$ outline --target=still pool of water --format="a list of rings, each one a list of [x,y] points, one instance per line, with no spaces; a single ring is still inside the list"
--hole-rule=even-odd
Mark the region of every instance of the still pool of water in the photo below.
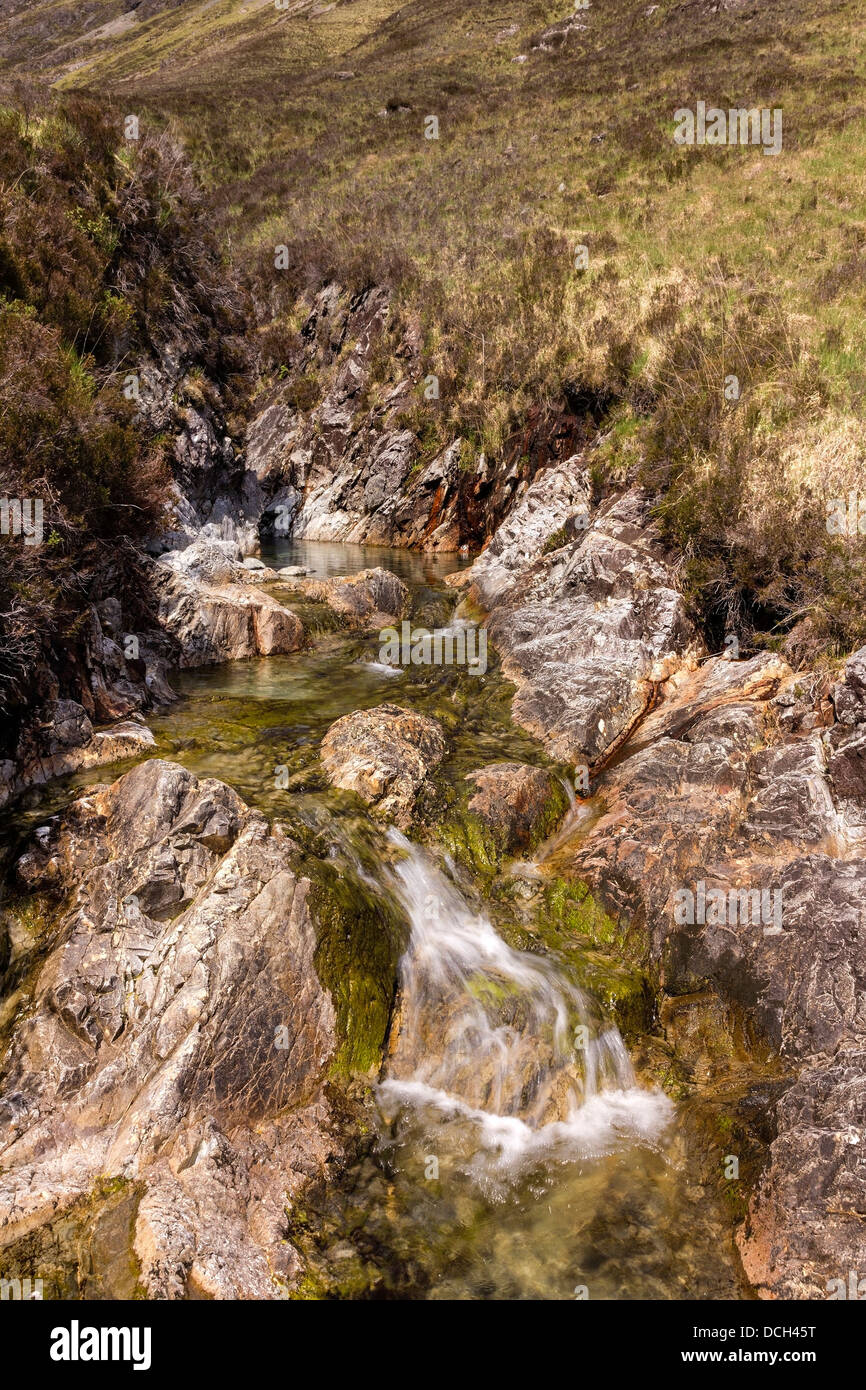
[[[343,543],[310,541],[292,538],[273,538],[262,543],[261,556],[264,563],[275,569],[287,566],[305,566],[311,576],[320,579],[353,574],[365,569],[380,567],[388,569],[412,586],[435,585],[449,574],[467,567],[472,560],[455,553],[427,553],[375,545],[351,545]]]

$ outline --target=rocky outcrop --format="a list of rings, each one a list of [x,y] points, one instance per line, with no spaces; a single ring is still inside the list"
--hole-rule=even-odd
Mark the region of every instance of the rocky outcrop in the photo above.
[[[592,887],[616,922],[616,953],[653,980],[665,1036],[686,1076],[703,1092],[735,1087],[737,1123],[765,1155],[762,1171],[751,1173],[751,1204],[737,1237],[746,1273],[763,1298],[824,1298],[849,1271],[866,1267],[866,1174],[862,1154],[866,1125],[866,946],[861,905],[866,879],[866,650],[854,654],[833,688],[821,675],[796,677],[780,657],[763,654],[744,661],[705,656],[687,619],[644,495],[636,489],[593,509],[577,461],[538,474],[521,503],[471,569],[469,597],[488,610],[487,627],[517,688],[513,714],[561,759],[589,766],[592,792],[546,849],[544,873]]]
[[[15,758],[0,762],[0,806],[28,788],[81,769],[103,766],[151,751],[155,746],[155,740],[149,729],[138,718],[122,721],[107,729],[95,730],[84,708],[74,700],[55,700],[38,709],[21,731]]]
[[[509,598],[517,589],[527,572],[543,555],[550,541],[564,543],[566,522],[573,521],[576,530],[588,528],[590,519],[590,490],[587,476],[580,457],[575,455],[562,464],[543,471],[533,482],[522,499],[513,509],[472,567],[471,580],[479,601],[488,611]]]
[[[340,1149],[323,1086],[339,1041],[337,1011],[315,968],[320,934],[309,905],[310,884],[294,870],[295,845],[222,783],[198,779],[178,765],[151,759],[108,788],[98,788],[43,827],[17,866],[18,885],[28,896],[5,910],[12,946],[12,972],[22,982],[0,1019],[11,1039],[0,1057],[0,1265],[8,1269],[22,1247],[32,1252],[65,1219],[118,1184],[130,1190],[132,1242],[123,1267],[136,1266],[139,1288],[148,1297],[270,1298],[280,1295],[299,1267],[285,1234],[285,1202]],[[21,926],[35,915],[46,924],[36,935]]]
[[[382,817],[405,829],[411,822],[416,800],[429,774],[440,762],[446,750],[445,734],[436,720],[389,703],[368,711],[359,711],[342,717],[331,726],[322,742],[321,758],[330,782],[336,787],[357,792]]]
[[[258,586],[265,577],[276,579],[276,573],[267,570],[255,571],[245,567],[230,547],[209,542],[197,542],[183,551],[162,556],[152,567],[152,583],[158,599],[158,618],[164,630],[176,642],[180,667],[195,667],[251,657],[290,653],[299,650],[303,643],[304,631],[299,617]]]
[[[829,1282],[866,1262],[866,1174],[861,1153],[866,1119],[866,1012],[864,1006],[866,944],[861,904],[866,883],[862,801],[857,816],[849,815],[849,786],[841,790],[832,772],[838,749],[866,733],[865,724],[787,730],[779,723],[798,681],[775,655],[738,662],[714,658],[679,670],[661,688],[659,705],[645,718],[636,745],[592,785],[595,815],[587,818],[556,856],[555,870],[596,885],[619,918],[625,948],[655,974],[663,996],[662,1017],[676,1018],[682,1001],[733,1038],[742,1017],[782,1063],[762,1124],[768,1141],[767,1163],[738,1238],[747,1274],[763,1297],[827,1298]],[[718,1068],[684,1048],[682,1063],[718,1080]],[[843,686],[855,691],[860,655],[853,659]],[[855,709],[843,691],[836,698],[845,710]],[[675,1027],[669,1037],[680,1048]]]
[[[367,405],[364,394],[371,380],[371,355],[389,315],[389,294],[380,287],[349,299],[334,283],[318,294],[301,334],[303,347],[294,376],[306,382],[332,375],[324,396],[305,411],[294,379],[277,388],[263,401],[247,432],[246,464],[269,497],[262,515],[262,528],[318,540],[338,539],[353,542],[389,543],[394,532],[389,515],[414,462],[415,440],[409,431],[386,425],[407,402],[410,382],[400,384],[378,410]]]
[[[478,788],[468,803],[468,810],[478,816],[490,832],[499,853],[508,854],[530,851],[551,833],[568,808],[568,800],[560,779],[548,770],[525,764],[507,763],[490,764],[466,776]]]
[[[289,376],[261,397],[247,431],[246,452],[250,494],[259,494],[260,531],[311,539],[407,546],[443,552],[481,544],[520,499],[537,468],[570,452],[589,435],[585,412],[564,410],[553,416],[538,414],[520,428],[496,462],[461,438],[447,439],[431,458],[425,455],[418,434],[428,410],[432,424],[438,409],[431,366],[424,361],[420,331],[411,323],[398,336],[391,322],[389,292],[380,286],[352,295],[333,282],[316,295],[300,333]],[[387,382],[376,378],[383,354],[389,356],[392,370]]]
[[[255,553],[259,546],[257,520],[265,501],[255,473],[247,471],[228,422],[227,404],[223,396],[225,385],[214,379],[211,362],[207,373],[197,359],[202,346],[194,331],[175,334],[155,345],[135,362],[134,376],[138,416],[149,431],[170,440],[173,487],[167,500],[170,525],[150,540],[151,553],[183,549],[199,538],[221,537],[239,545],[245,554]]]
[[[552,754],[562,761],[598,765],[642,717],[654,697],[654,689],[698,642],[648,516],[650,500],[637,490],[604,505],[590,519],[586,479],[578,458],[538,474],[520,505],[473,566],[470,596],[489,611],[488,633],[503,656],[503,671],[519,687],[512,708],[517,721],[544,741]]]
[[[392,625],[408,613],[410,602],[409,590],[399,577],[381,567],[361,571],[355,575],[318,580],[295,578],[283,572],[281,576],[306,597],[325,603],[351,626],[370,629]]]

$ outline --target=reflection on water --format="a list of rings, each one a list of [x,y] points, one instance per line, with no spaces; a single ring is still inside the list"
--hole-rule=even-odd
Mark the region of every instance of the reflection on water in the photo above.
[[[287,566],[303,566],[317,579],[354,574],[364,569],[380,567],[390,570],[411,585],[436,585],[447,575],[470,565],[472,559],[455,553],[421,553],[404,549],[373,545],[360,545],[299,539],[270,538],[261,542],[261,557],[264,563],[276,569]]]

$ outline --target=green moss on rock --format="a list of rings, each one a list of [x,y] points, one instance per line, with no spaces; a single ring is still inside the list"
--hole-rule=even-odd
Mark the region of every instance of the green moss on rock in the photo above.
[[[129,1300],[146,1297],[140,1281],[140,1266],[134,1250],[135,1222],[142,1191],[141,1186],[125,1179],[105,1176],[97,1180],[91,1192],[74,1203],[69,1209],[0,1251],[0,1278],[41,1278],[44,1299],[109,1299]]]
[[[551,880],[545,889],[543,913],[547,925],[557,932],[566,932],[584,938],[594,946],[612,946],[620,944],[621,935],[616,922],[597,901],[586,883],[579,881],[572,882],[560,877]]]
[[[366,1073],[380,1065],[391,1017],[397,986],[399,961],[408,940],[408,924],[394,905],[371,890],[357,876],[341,871],[329,863],[306,863],[303,870],[311,879],[310,904],[318,938],[313,962],[323,986],[329,990],[337,1015],[338,1047],[332,1067],[336,1075]]]
[[[457,862],[487,880],[496,873],[499,866],[499,853],[494,835],[488,826],[474,813],[463,807],[462,812],[458,811],[452,818],[437,828],[438,839]]]
[[[626,1041],[649,1031],[655,1023],[655,1002],[652,987],[643,972],[618,965],[614,962],[592,952],[577,975],[581,986],[597,998],[606,1012],[615,1022]]]

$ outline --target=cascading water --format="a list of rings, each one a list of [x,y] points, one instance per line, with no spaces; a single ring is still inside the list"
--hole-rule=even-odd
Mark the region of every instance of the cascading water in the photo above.
[[[593,1001],[558,972],[551,961],[509,948],[485,916],[475,914],[451,882],[424,852],[396,832],[391,833],[400,853],[393,869],[394,889],[411,921],[411,938],[401,966],[402,1003],[397,1037],[378,1096],[386,1116],[404,1108],[429,1130],[449,1126],[449,1148],[462,1156],[464,1169],[486,1183],[507,1180],[539,1160],[597,1157],[635,1140],[649,1141],[663,1130],[673,1111],[664,1095],[638,1088],[619,1030],[603,1019]]]
[[[291,1215],[290,1237],[320,1287],[341,1298],[735,1298],[741,1296],[730,1249],[730,1224],[699,1158],[706,1142],[692,1148],[689,1109],[636,1086],[621,1038],[591,998],[575,988],[558,957],[513,951],[469,904],[429,854],[393,833],[391,847],[382,843],[381,830],[347,794],[324,791],[317,780],[319,742],[341,715],[388,699],[437,717],[451,729],[450,781],[459,788],[472,768],[499,761],[533,762],[535,742],[511,725],[495,664],[453,722],[465,667],[385,666],[377,662],[379,639],[333,631],[327,616],[312,611],[305,620],[323,635],[302,652],[183,673],[184,698],[151,720],[161,755],[232,784],[250,804],[286,824],[310,857],[324,857],[360,891],[399,897],[413,926],[402,965],[401,1016],[378,1095],[380,1115],[363,1110],[354,1157],[343,1172],[328,1164]],[[429,628],[445,625],[450,606],[435,586],[453,559],[304,542],[283,543],[262,557],[276,568],[297,563],[326,576],[382,564],[406,579]],[[600,807],[576,798],[562,827],[525,863],[505,870],[525,882],[521,920],[547,945],[558,935],[545,921],[544,883],[554,871],[558,849]],[[34,789],[17,828],[40,823],[94,777],[84,769],[67,782]],[[275,763],[287,763],[293,776],[290,792],[274,781]],[[129,770],[125,763],[99,772],[102,781]],[[582,959],[582,942],[571,941],[573,960]]]

